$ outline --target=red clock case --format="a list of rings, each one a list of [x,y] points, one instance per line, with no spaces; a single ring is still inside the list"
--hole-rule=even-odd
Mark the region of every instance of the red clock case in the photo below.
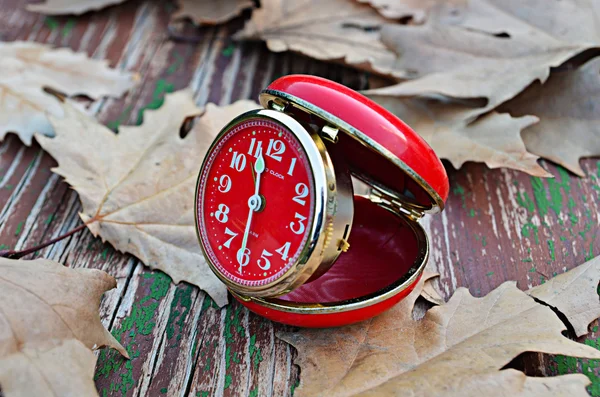
[[[300,121],[317,127],[328,126],[339,130],[336,143],[327,143],[343,155],[353,175],[371,185],[373,193],[368,196],[354,196],[354,221],[348,242],[351,248],[340,256],[331,268],[322,276],[276,298],[248,298],[232,292],[236,299],[253,312],[275,321],[303,327],[329,327],[349,324],[370,318],[388,309],[410,293],[418,281],[427,261],[430,243],[418,220],[426,213],[435,213],[442,210],[449,191],[448,178],[439,158],[423,139],[401,120],[368,98],[342,85],[319,77],[303,75],[290,75],[278,79],[269,85],[259,97],[264,108],[280,108]]]

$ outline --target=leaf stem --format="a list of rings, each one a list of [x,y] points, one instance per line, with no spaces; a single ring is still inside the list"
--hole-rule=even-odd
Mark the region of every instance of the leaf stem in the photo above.
[[[0,257],[12,259],[18,259],[47,247],[75,234],[84,229],[89,225],[83,224],[66,233],[51,240],[44,242],[39,245],[23,250],[19,251],[11,250],[4,250],[0,251]]]

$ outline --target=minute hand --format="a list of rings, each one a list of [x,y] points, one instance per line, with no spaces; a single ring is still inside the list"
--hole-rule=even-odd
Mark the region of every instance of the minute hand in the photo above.
[[[255,190],[254,195],[250,197],[248,201],[249,211],[242,242],[242,245],[240,249],[237,253],[237,261],[240,266],[238,270],[241,275],[243,268],[248,264],[248,260],[244,261],[244,256],[247,244],[253,213],[261,207],[261,199],[259,193],[261,175],[265,169],[265,163],[262,155],[262,151],[260,151],[259,156],[256,161],[254,166],[254,170],[256,173]]]

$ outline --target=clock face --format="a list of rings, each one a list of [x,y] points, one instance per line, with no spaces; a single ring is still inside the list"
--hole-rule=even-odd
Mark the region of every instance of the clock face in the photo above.
[[[314,210],[314,183],[310,165],[303,147],[293,133],[283,125],[269,119],[256,117],[244,120],[228,129],[219,139],[208,154],[202,170],[198,187],[198,227],[201,243],[214,268],[227,279],[239,285],[255,287],[271,283],[281,277],[298,259],[309,238]]]

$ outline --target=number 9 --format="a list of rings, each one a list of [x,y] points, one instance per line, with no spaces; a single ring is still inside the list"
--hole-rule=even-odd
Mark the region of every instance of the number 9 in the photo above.
[[[231,188],[231,179],[229,176],[224,174],[220,177],[219,182],[219,186],[218,190],[223,193],[227,193]]]

